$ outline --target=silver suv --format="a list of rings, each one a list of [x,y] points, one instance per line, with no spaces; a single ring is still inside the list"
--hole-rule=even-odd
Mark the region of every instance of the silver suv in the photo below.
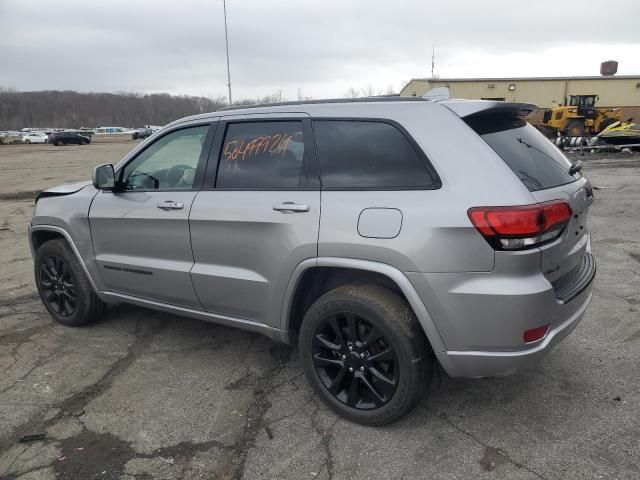
[[[97,317],[107,302],[124,302],[258,332],[280,342],[297,343],[305,372],[316,393],[338,413],[357,423],[379,425],[395,421],[411,410],[428,389],[436,362],[451,376],[477,377],[505,375],[536,362],[575,327],[589,304],[595,269],[586,222],[593,193],[578,164],[572,164],[524,118],[536,107],[531,105],[499,102],[397,97],[279,104],[222,111],[178,120],[151,136],[116,165],[96,166],[92,182],[62,186],[40,193],[29,232],[38,291],[48,311],[59,323],[77,327]]]

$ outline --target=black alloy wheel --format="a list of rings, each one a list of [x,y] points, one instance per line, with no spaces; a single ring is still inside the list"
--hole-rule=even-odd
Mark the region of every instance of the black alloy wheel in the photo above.
[[[377,426],[388,424],[401,418],[413,409],[429,388],[435,363],[427,338],[406,300],[397,292],[376,284],[348,284],[329,291],[313,302],[304,315],[298,337],[300,360],[310,384],[320,399],[342,417],[362,425]]]
[[[398,384],[399,372],[397,355],[390,342],[385,339],[383,333],[366,319],[354,313],[345,312],[330,315],[317,328],[314,337],[312,352],[313,363],[317,374],[324,386],[336,399],[352,408],[360,410],[369,410],[383,406],[393,397]]]
[[[55,321],[67,326],[79,326],[84,325],[100,317],[105,306],[96,294],[78,258],[65,240],[61,238],[56,238],[45,242],[37,248],[34,264],[34,274],[38,291],[44,305]]]
[[[62,317],[71,317],[76,310],[78,303],[76,292],[76,281],[71,270],[62,257],[54,254],[50,254],[43,259],[40,265],[38,275],[38,279],[42,292],[42,298],[49,308]]]

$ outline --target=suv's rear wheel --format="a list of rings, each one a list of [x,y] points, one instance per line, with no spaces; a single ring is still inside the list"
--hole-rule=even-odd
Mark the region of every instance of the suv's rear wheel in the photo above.
[[[35,275],[38,292],[46,308],[56,321],[67,326],[78,326],[83,325],[98,317],[102,313],[104,304],[94,292],[78,260],[65,241],[61,239],[55,239],[45,242],[37,251],[35,261]]]
[[[375,285],[350,285],[335,289],[319,298],[308,310],[303,321],[299,337],[299,350],[305,373],[316,392],[332,409],[345,418],[364,425],[382,425],[398,420],[413,408],[429,386],[432,377],[434,362],[425,336],[407,303],[397,294],[385,288]]]

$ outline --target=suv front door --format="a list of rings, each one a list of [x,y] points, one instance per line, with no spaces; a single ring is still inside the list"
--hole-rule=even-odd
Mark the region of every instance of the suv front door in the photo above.
[[[191,249],[188,217],[193,200],[202,186],[208,152],[215,125],[207,123],[174,129],[161,136],[116,171],[117,188],[114,192],[102,191],[96,195],[91,207],[89,216],[97,265],[105,287],[110,291],[192,308],[201,308],[191,283],[189,273],[194,262]]]
[[[317,246],[320,210],[319,180],[309,119],[306,114],[284,114],[280,116],[272,115],[267,119],[250,115],[224,118],[217,129],[203,191],[197,197],[191,210],[190,223],[195,264],[192,270],[192,280],[199,299],[207,310],[216,314],[260,322],[278,328],[283,296],[294,269],[301,261],[317,257]]]

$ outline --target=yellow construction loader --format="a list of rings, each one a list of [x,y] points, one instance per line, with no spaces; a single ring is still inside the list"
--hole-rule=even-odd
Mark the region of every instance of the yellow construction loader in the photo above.
[[[552,133],[570,136],[595,135],[614,123],[621,120],[620,113],[620,109],[616,108],[600,107],[595,106],[599,96],[595,95],[570,95],[567,105],[545,110],[541,126]]]

